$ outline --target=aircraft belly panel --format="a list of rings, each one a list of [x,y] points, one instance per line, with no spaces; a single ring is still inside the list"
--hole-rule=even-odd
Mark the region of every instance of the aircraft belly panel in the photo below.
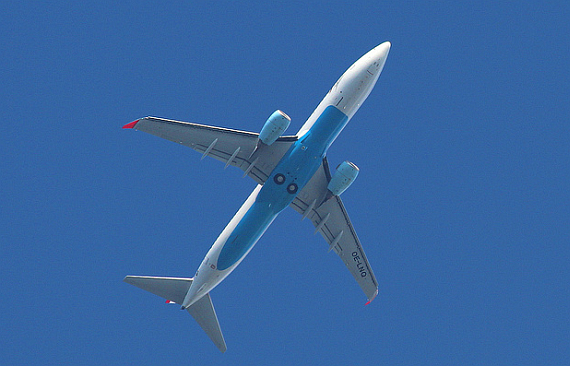
[[[251,249],[263,234],[279,213],[272,210],[271,204],[260,202],[254,202],[230,235],[219,254],[217,261],[217,269],[221,271],[225,270],[238,263]]]

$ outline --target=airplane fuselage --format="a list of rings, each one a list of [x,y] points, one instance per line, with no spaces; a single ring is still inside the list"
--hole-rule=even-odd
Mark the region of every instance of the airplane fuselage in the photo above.
[[[313,176],[322,163],[328,149],[370,93],[382,70],[391,44],[387,42],[378,46],[363,56],[346,71],[332,88],[298,132],[298,140],[294,142],[270,175],[265,184],[257,186],[217,239],[202,262],[185,297],[182,308],[187,308],[208,293],[233,271],[249,252],[280,212],[288,206]]]

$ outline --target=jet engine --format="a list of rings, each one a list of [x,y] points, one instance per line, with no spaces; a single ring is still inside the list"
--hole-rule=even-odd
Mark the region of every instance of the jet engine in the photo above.
[[[327,187],[330,192],[335,196],[339,196],[341,194],[353,183],[359,173],[359,169],[353,162],[345,161],[337,167],[336,171],[333,176]]]
[[[288,127],[291,121],[290,117],[279,109],[270,116],[264,125],[259,135],[259,139],[266,145],[270,145],[277,140]]]

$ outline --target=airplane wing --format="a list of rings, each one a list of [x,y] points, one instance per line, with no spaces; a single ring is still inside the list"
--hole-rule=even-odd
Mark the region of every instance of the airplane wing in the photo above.
[[[309,218],[315,227],[325,239],[329,245],[329,250],[334,250],[342,260],[366,295],[370,303],[378,293],[378,284],[342,201],[339,196],[334,196],[328,199],[328,192],[327,185],[331,178],[328,162],[325,157],[323,163],[309,182],[292,202],[290,206],[305,217]]]
[[[279,138],[271,145],[258,145],[258,133],[230,129],[152,117],[146,117],[123,126],[123,128],[131,128],[152,134],[159,137],[184,145],[202,153],[202,158],[209,156],[221,161],[226,164],[225,166],[233,165],[243,170],[245,175],[249,176],[259,184],[263,184],[294,141],[298,140],[296,136],[284,136]]]

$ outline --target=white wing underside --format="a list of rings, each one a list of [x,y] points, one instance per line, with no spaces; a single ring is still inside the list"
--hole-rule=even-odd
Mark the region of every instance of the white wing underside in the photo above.
[[[341,198],[337,196],[329,196],[327,187],[331,177],[326,157],[316,173],[308,183],[299,193],[290,206],[305,217],[309,218],[318,232],[322,235],[329,245],[329,250],[333,250],[342,260],[370,301],[378,294],[378,285],[376,279],[348,215]]]
[[[212,157],[223,162],[226,166],[231,165],[240,168],[258,184],[263,184],[297,137],[293,136],[287,136],[281,137],[270,146],[262,145],[256,149],[259,134],[250,132],[171,120],[154,117],[147,117],[139,120],[133,128],[192,148],[205,156]]]
[[[263,184],[292,144],[297,140],[296,136],[283,136],[269,146],[265,145],[258,146],[258,134],[249,132],[152,117],[144,117],[137,122],[134,128],[194,149],[205,156],[209,156],[221,161],[227,166],[232,165],[241,169],[258,184]],[[338,254],[370,301],[377,295],[378,284],[340,197],[334,196],[325,201],[328,191],[327,186],[331,176],[326,157],[316,173],[291,204],[292,208],[309,219],[329,244],[329,248]]]

